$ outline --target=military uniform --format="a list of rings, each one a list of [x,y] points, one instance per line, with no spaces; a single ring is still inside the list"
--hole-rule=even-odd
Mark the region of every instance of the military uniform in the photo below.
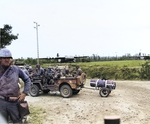
[[[24,68],[23,70],[29,77],[29,73],[28,70]]]
[[[18,100],[21,99],[20,97],[24,98],[26,93],[27,94],[28,94],[30,85],[31,83],[29,76],[26,75],[23,71],[23,70],[18,67],[13,65],[5,66],[2,65],[0,61],[0,112],[3,117],[4,117],[7,121],[9,116],[13,122],[14,123],[21,123],[22,121],[20,117],[20,112],[19,114],[17,103],[18,103],[16,99],[16,101],[10,101],[10,97],[17,97],[19,96]],[[20,77],[24,82],[24,89],[21,95],[20,94],[20,89],[18,84],[19,80]],[[1,56],[3,52],[0,51],[0,58],[3,58],[3,56]],[[8,58],[7,55],[6,57]]]
[[[77,72],[75,77],[80,76],[82,76],[80,75],[84,72],[81,70],[82,69],[78,67],[80,66],[76,66]]]
[[[75,75],[80,76],[81,76],[82,72],[83,73],[81,69],[79,68],[78,67],[77,74]]]

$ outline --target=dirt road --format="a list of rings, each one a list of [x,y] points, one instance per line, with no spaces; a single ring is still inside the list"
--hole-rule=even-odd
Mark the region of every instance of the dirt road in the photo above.
[[[104,98],[100,97],[99,92],[98,90],[92,89],[88,89],[84,88],[78,93],[80,94],[75,95],[70,98],[62,98],[59,93],[58,91],[57,93],[41,94],[40,96],[36,97],[27,96],[26,99],[30,105],[43,107],[46,111],[46,118],[43,122],[43,124],[104,124],[104,119],[103,121],[104,116],[111,115],[116,115],[120,116],[121,120],[121,124],[150,124],[150,81],[116,81],[117,85],[116,89],[112,91],[110,95],[106,98]],[[86,86],[90,86],[90,80],[87,80],[86,85]]]

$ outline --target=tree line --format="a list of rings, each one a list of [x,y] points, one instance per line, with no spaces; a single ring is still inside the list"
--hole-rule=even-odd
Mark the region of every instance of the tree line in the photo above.
[[[106,56],[102,57],[98,55],[93,54],[92,56],[88,56],[87,58],[80,58],[76,59],[76,62],[91,62],[106,61],[114,61],[129,60],[139,60],[139,58],[135,56],[132,56],[129,54],[118,57],[116,56],[111,56],[113,57],[109,56]]]

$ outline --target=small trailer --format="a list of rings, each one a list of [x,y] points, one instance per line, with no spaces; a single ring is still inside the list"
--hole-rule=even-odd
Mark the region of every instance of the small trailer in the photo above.
[[[113,90],[116,88],[116,82],[115,82],[111,80],[107,80],[95,79],[91,79],[90,82],[90,86],[92,87],[96,87],[94,88],[99,90],[99,93],[102,98],[103,97],[107,97],[111,92]]]

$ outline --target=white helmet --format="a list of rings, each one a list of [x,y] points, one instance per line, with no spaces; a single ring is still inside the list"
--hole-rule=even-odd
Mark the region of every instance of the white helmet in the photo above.
[[[4,48],[3,48],[1,49],[0,50],[0,58],[6,58],[4,57],[8,58],[12,58],[12,54],[11,53],[8,49]]]

